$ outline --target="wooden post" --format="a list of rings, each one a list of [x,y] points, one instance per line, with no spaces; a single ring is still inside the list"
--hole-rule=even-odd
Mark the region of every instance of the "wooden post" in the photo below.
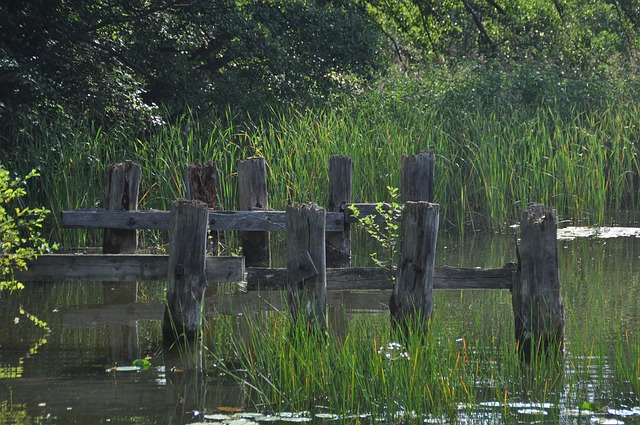
[[[210,161],[205,165],[190,163],[186,165],[185,180],[186,193],[188,199],[201,201],[207,204],[209,209],[216,210],[219,205],[219,195],[218,195],[220,183],[217,163]],[[208,249],[214,256],[219,255],[219,244],[220,234],[216,231],[209,231]]]
[[[269,210],[268,199],[266,173],[266,164],[264,158],[252,158],[238,162],[238,204],[239,210]],[[239,236],[242,242],[243,254],[245,258],[245,265],[248,267],[269,267],[271,262],[270,241],[270,237],[268,232],[261,232],[254,231],[250,232],[240,232]]]
[[[520,226],[521,238],[519,250],[519,261],[518,270],[514,276],[512,292],[512,301],[515,323],[515,333],[517,348],[519,352],[528,363],[532,356],[557,350],[562,353],[564,333],[564,308],[560,293],[560,284],[558,274],[557,231],[558,220],[554,211],[545,211],[544,206],[539,204],[531,204],[523,214]]]
[[[171,345],[177,340],[195,341],[200,335],[202,301],[207,284],[206,273],[206,250],[208,223],[208,209],[206,204],[200,201],[177,200],[173,203],[171,211],[170,226],[170,237],[167,286],[167,305],[165,309],[163,328],[164,341],[166,345]]]
[[[141,173],[139,164],[131,161],[127,161],[123,163],[113,164],[108,167],[108,174],[107,191],[105,205],[105,210],[120,211],[133,210],[137,210],[140,179]],[[135,253],[137,246],[137,234],[136,230],[121,229],[105,229],[103,243],[103,253],[108,254],[131,253]]]
[[[352,163],[351,158],[343,156],[332,156],[329,161],[329,206],[328,210],[334,212],[345,212],[345,205],[351,203],[352,195]],[[346,268],[350,267],[351,252],[350,229],[350,224],[345,220],[343,232],[330,232],[326,234],[326,257],[327,267],[334,268]]]
[[[316,324],[321,331],[325,331],[327,327],[326,306],[327,293],[326,276],[325,227],[325,210],[314,204],[293,205],[286,208],[286,235],[289,278],[287,288],[289,305],[295,322],[298,318],[298,314],[304,312],[309,323]]]
[[[401,176],[401,199],[403,203],[409,201],[420,201],[433,202],[434,198],[434,179],[435,159],[434,152],[424,151],[417,155],[403,155],[402,159]]]
[[[408,338],[411,322],[414,331],[427,333],[433,308],[433,281],[437,236],[439,225],[439,205],[426,202],[407,202],[404,208],[400,227],[402,240],[396,281],[390,303],[390,308],[393,330],[399,329],[406,340]]]

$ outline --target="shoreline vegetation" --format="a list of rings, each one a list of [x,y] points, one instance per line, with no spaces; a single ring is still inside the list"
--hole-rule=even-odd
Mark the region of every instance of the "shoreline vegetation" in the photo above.
[[[401,156],[431,149],[436,154],[435,201],[441,205],[442,228],[462,231],[503,230],[516,221],[528,202],[539,202],[557,210],[559,218],[575,225],[611,225],[611,212],[639,210],[640,168],[638,157],[640,134],[640,112],[631,84],[560,80],[547,82],[530,100],[521,93],[536,81],[508,80],[501,70],[495,77],[475,70],[468,80],[456,81],[457,74],[427,87],[421,77],[402,75],[389,79],[390,85],[364,91],[356,97],[336,98],[323,107],[305,110],[286,105],[258,118],[229,112],[222,116],[189,114],[172,121],[143,128],[113,127],[108,130],[64,115],[35,117],[30,123],[14,123],[9,142],[14,149],[4,150],[1,162],[17,173],[37,168],[41,175],[37,182],[30,182],[29,204],[41,204],[55,213],[63,210],[101,208],[103,204],[107,165],[132,159],[142,166],[140,209],[168,209],[172,201],[184,196],[183,175],[186,163],[216,161],[221,174],[223,209],[236,209],[236,161],[255,156],[266,157],[270,207],[281,211],[288,203],[313,201],[324,205],[327,191],[327,165],[330,155],[350,155],[354,165],[354,202],[388,201],[387,187],[399,187]],[[65,247],[92,245],[95,241],[77,233],[59,230],[54,220],[49,228],[52,238]],[[485,80],[500,78],[494,87]]]

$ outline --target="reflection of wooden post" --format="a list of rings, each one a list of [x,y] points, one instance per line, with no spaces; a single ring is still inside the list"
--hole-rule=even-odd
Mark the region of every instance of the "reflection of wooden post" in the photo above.
[[[239,210],[269,210],[268,201],[266,171],[266,164],[264,158],[252,158],[238,162],[238,206]],[[253,231],[249,232],[240,232],[240,238],[242,243],[243,253],[246,267],[269,267],[271,262],[270,243],[270,237],[268,232],[260,232]]]
[[[437,234],[439,225],[439,205],[425,202],[407,202],[404,208],[400,227],[402,239],[400,249],[400,256],[397,273],[397,278],[390,304],[392,323],[394,329],[400,328],[405,338],[409,336],[409,325],[412,324],[414,331],[427,333],[433,307],[433,277],[436,249]]]
[[[198,200],[206,203],[209,209],[213,210],[217,209],[219,204],[218,193],[220,185],[218,169],[216,163],[209,161],[206,165],[196,164],[186,164],[185,183],[187,198],[193,200]],[[209,251],[214,255],[219,255],[219,232],[215,231],[209,231]]]
[[[108,174],[107,192],[105,205],[105,209],[115,211],[137,210],[140,179],[141,172],[139,164],[131,161],[125,161],[127,162],[109,165]],[[137,246],[137,235],[136,230],[120,229],[105,229],[103,243],[103,253],[107,254],[130,253],[135,253]]]
[[[560,294],[560,284],[558,274],[557,233],[557,217],[554,211],[545,211],[543,205],[532,203],[523,215],[520,226],[521,238],[519,250],[519,266],[513,282],[512,299],[515,323],[515,334],[518,351],[528,363],[531,359],[531,355],[554,351],[561,352],[563,346],[564,328],[564,308]]]
[[[413,201],[420,201],[433,202],[434,196],[434,181],[435,157],[432,152],[424,151],[417,155],[403,155],[401,171],[401,196],[402,202]]]
[[[289,277],[287,288],[289,304],[294,320],[298,320],[298,314],[305,312],[307,321],[317,324],[320,330],[327,330],[326,307],[327,292],[326,279],[325,226],[325,210],[314,204],[303,204],[305,205],[288,206],[286,210],[286,234]]]
[[[176,339],[190,341],[194,341],[200,337],[201,313],[204,292],[207,285],[206,274],[206,250],[208,223],[208,209],[205,203],[198,201],[178,200],[172,204],[170,223],[170,240],[167,285],[167,304],[164,317],[163,332],[165,344],[171,345]]]
[[[332,156],[329,161],[329,211],[336,212],[344,212],[346,204],[351,203],[352,191],[352,162],[349,157],[341,156]],[[326,236],[326,257],[327,267],[334,268],[346,268],[350,266],[351,249],[350,232],[350,224],[345,219],[344,230],[341,232],[329,232]]]

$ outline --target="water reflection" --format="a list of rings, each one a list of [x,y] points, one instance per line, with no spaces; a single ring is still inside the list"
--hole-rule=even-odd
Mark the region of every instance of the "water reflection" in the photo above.
[[[201,422],[216,423],[259,423],[292,421],[322,423],[374,422],[380,418],[344,416],[331,411],[262,414],[268,407],[254,406],[253,387],[217,373],[213,366],[201,373],[182,368],[180,358],[171,358],[162,350],[161,321],[164,309],[162,284],[147,283],[129,286],[98,283],[45,283],[30,285],[22,292],[0,300],[0,423],[92,423],[181,424]],[[520,382],[505,382],[481,371],[475,383],[475,403],[458,405],[455,417],[413,417],[411,412],[394,412],[399,423],[640,423],[639,380],[640,357],[637,348],[640,311],[640,287],[638,283],[640,242],[636,237],[612,240],[580,239],[559,242],[561,281],[566,313],[566,352],[560,375],[543,377],[520,373]],[[501,369],[505,355],[498,347],[510,346],[513,336],[513,321],[509,291],[436,291],[434,320],[442,324],[436,336],[445,344],[459,344],[461,350],[486,371]],[[515,259],[514,235],[486,235],[463,239],[443,234],[438,245],[437,265],[495,268]],[[330,307],[334,337],[343,339],[353,321],[386,322],[386,308],[389,292],[370,295],[359,293],[334,294]],[[261,314],[282,308],[280,294],[247,294],[244,298],[208,297],[209,308],[226,313],[248,303]],[[219,338],[204,344],[224,344],[231,332],[242,332],[242,317],[224,321],[212,315],[206,325]],[[147,370],[117,370],[117,366],[130,366],[135,359],[148,358],[151,365]],[[28,314],[47,324],[40,327]],[[204,359],[211,367],[214,359]]]

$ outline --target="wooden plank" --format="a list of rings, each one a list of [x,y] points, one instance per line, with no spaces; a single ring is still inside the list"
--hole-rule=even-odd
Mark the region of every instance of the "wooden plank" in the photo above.
[[[36,281],[67,281],[71,280],[90,281],[106,281],[115,280],[123,282],[140,281],[162,281],[166,280],[168,259],[168,255],[114,255],[86,254],[47,254],[30,263],[29,271],[17,273],[17,277],[21,282]],[[287,274],[286,268],[247,268],[243,278],[243,257],[207,257],[207,278],[209,283],[220,282],[238,282],[246,280],[246,291],[281,289],[286,286]],[[442,266],[434,268],[434,289],[510,289],[515,265],[509,264],[502,268],[494,269],[473,269]],[[365,268],[327,269],[327,290],[367,289],[378,290],[387,290],[392,288],[391,275],[383,269],[373,267]]]
[[[49,254],[41,256],[36,260],[29,263],[28,270],[16,274],[16,278],[22,282],[35,281],[68,281],[72,280],[89,281],[115,281],[124,282],[147,281],[165,281],[167,277],[168,255],[145,255],[117,254],[111,255],[89,254]],[[235,282],[242,281],[244,265],[242,257],[206,257],[206,271],[208,283],[223,282]]]
[[[503,268],[493,269],[458,268],[444,266],[434,267],[434,277],[433,288],[440,290],[485,289],[510,289],[515,268],[515,264],[507,264]],[[392,288],[391,272],[380,268],[363,268],[327,269],[327,290],[388,290]],[[246,291],[278,289],[285,288],[287,279],[287,270],[283,268],[246,268]]]
[[[169,212],[156,210],[142,211],[115,211],[93,210],[75,210],[71,211],[61,211],[61,227],[97,229],[107,228],[118,229],[169,229]],[[285,231],[285,211],[257,211],[209,211],[210,230],[223,231]],[[341,212],[331,212],[326,214],[326,232],[342,232],[344,228],[345,214]],[[374,206],[369,210],[375,211],[375,204],[366,204]]]
[[[102,229],[168,229],[170,212],[168,211],[151,210],[147,211],[116,211],[94,210],[73,210],[60,212],[60,222],[62,227],[75,228]]]

